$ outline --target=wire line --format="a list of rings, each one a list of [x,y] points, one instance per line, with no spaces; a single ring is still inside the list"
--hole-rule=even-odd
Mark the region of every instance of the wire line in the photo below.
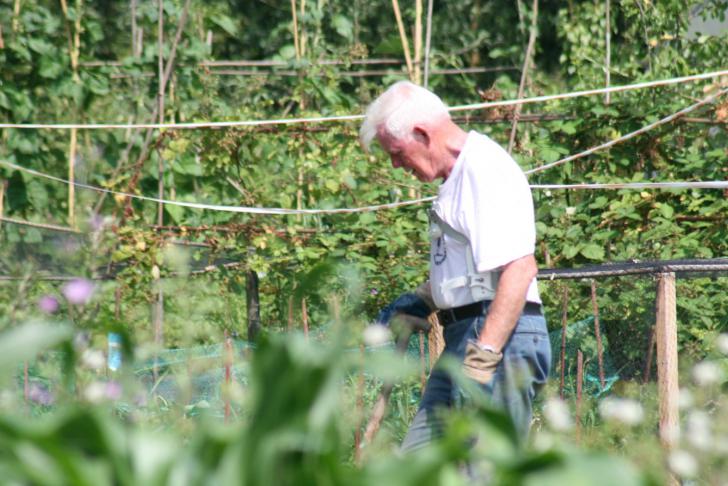
[[[186,129],[219,128],[251,126],[288,125],[296,124],[355,121],[364,119],[364,115],[340,115],[342,116],[257,120],[171,123],[148,123],[144,124],[114,123],[81,124],[65,123],[54,124],[36,123],[29,124],[13,123],[0,123],[0,129],[6,128],[21,129],[126,129]],[[713,72],[646,82],[629,85],[619,86],[528,98],[461,105],[450,107],[449,111],[455,112],[539,102],[632,90],[696,81],[724,75],[728,75],[728,70]]]

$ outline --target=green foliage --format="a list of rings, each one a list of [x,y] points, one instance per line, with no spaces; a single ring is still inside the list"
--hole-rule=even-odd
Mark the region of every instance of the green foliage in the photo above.
[[[324,345],[305,342],[301,336],[263,340],[250,365],[249,391],[244,420],[226,428],[203,417],[187,436],[180,427],[157,431],[138,419],[141,408],[136,412],[137,419],[123,421],[103,407],[73,404],[39,420],[6,413],[0,417],[0,467],[7,481],[45,485],[66,484],[281,484],[391,484],[406,485],[467,484],[475,478],[491,478],[492,484],[527,484],[544,481],[555,484],[582,484],[593,479],[593,471],[608,471],[626,485],[652,483],[623,459],[556,447],[523,450],[508,416],[489,407],[484,397],[463,377],[459,378],[471,397],[470,404],[448,419],[447,434],[430,447],[404,456],[366,450],[369,457],[359,467],[346,460],[346,449],[351,446],[351,432],[340,412],[344,404],[341,381],[352,368],[351,355],[344,353],[338,338]],[[21,333],[0,335],[0,346],[7,348],[22,344],[19,336],[32,331],[32,327],[20,327]],[[36,343],[34,351],[40,352],[47,343]]]
[[[48,321],[36,304],[41,296],[59,299],[58,320],[88,332],[94,342],[112,328],[135,338],[139,360],[155,354],[149,308],[163,293],[165,347],[219,343],[224,330],[246,336],[246,275],[258,272],[263,335],[302,325],[304,301],[312,336],[327,334],[336,313],[352,316],[351,336],[395,296],[421,282],[427,273],[426,210],[422,207],[342,215],[264,216],[164,206],[163,228],[156,228],[157,205],[76,190],[75,215],[83,234],[73,235],[3,222],[0,231],[0,274],[18,279],[0,283],[0,327],[9,329],[29,320]],[[361,470],[349,465],[353,422],[340,423],[333,383],[350,382],[352,366],[336,347],[327,351],[265,337],[264,351],[256,359],[255,393],[243,415],[261,418],[232,428],[197,427],[192,418],[204,405],[151,402],[144,426],[134,425],[131,411],[123,423],[99,410],[73,409],[40,425],[3,417],[3,434],[13,460],[3,458],[3,476],[43,484],[92,482],[153,483],[187,476],[191,485],[246,474],[250,481],[298,475],[316,483],[353,482],[459,484],[456,461],[468,455],[457,442],[488,422],[475,414],[453,418],[453,434],[429,452],[405,460],[377,452]],[[279,1],[192,1],[165,96],[164,121],[267,119],[359,113],[384,85],[406,76],[400,71],[376,79],[346,75],[357,58],[404,55],[389,3],[370,0],[309,2],[297,18],[306,52],[297,60],[289,5]],[[163,161],[165,197],[176,200],[257,207],[341,208],[392,202],[433,194],[435,189],[391,168],[377,149],[369,156],[358,147],[356,124],[337,124],[209,130],[78,130],[75,180],[109,189],[155,196],[159,185],[158,163]],[[129,2],[69,1],[66,16],[58,2],[25,1],[0,3],[3,47],[0,52],[0,120],[10,122],[149,122],[158,101],[157,3],[137,1],[136,24],[143,33],[138,52],[132,51]],[[722,257],[728,253],[725,194],[718,191],[535,191],[540,265],[564,268],[611,261]],[[697,6],[710,15],[726,11],[725,0],[612,1],[610,83],[618,85],[722,69],[727,65],[726,34],[693,33],[691,16]],[[561,118],[520,126],[514,155],[523,168],[531,168],[609,141],[684,108],[718,89],[719,80],[613,94],[609,105],[599,96],[563,100],[524,109]],[[595,154],[531,176],[532,183],[692,180],[725,180],[726,125],[677,121]],[[603,86],[606,28],[604,2],[540,3],[538,42],[527,95],[562,92]],[[465,0],[434,5],[431,68],[521,66],[530,17],[524,2]],[[649,279],[624,278],[599,281],[598,305],[615,364],[624,379],[641,375],[654,316],[654,285]],[[728,329],[725,277],[678,282],[679,343],[682,358],[703,358],[716,335]],[[7,183],[2,216],[42,223],[69,224],[68,189],[62,184],[0,167],[0,184]],[[621,462],[565,449],[523,456],[509,451],[495,467],[506,484],[583,476],[585,469],[624,470],[628,484],[633,471]],[[1,130],[0,158],[58,177],[68,174],[69,132],[61,130]],[[515,98],[521,73],[515,71],[430,77],[430,85],[451,105],[478,101],[478,93],[493,88],[504,98]],[[558,328],[564,287],[569,287],[568,315],[573,322],[591,314],[589,285],[541,281],[550,326]],[[400,439],[418,400],[417,378],[410,377],[395,388],[392,411],[383,426],[382,451]],[[92,305],[77,307],[62,298],[63,283],[43,281],[45,275],[99,277],[110,272],[115,280],[99,282]],[[285,64],[255,76],[222,76],[202,60],[273,59]],[[184,1],[164,0],[164,58],[168,61]],[[462,123],[507,144],[510,124],[483,124],[473,118]],[[55,322],[52,331],[26,333],[28,345],[52,344],[66,334]],[[726,103],[723,99],[690,115],[725,122]],[[97,377],[71,372],[61,382],[85,387]],[[179,416],[179,434],[159,435],[154,427],[170,429],[169,415]],[[3,356],[10,362],[29,356],[14,343]],[[416,15],[414,5],[401,3],[408,33]],[[74,439],[73,425],[88,421],[90,436]],[[101,231],[88,224],[97,212],[108,217]],[[370,379],[365,393],[367,406],[374,400],[376,379]],[[274,366],[289,370],[292,381],[278,379]],[[343,65],[318,65],[320,59],[342,59]],[[58,363],[50,360],[37,365],[44,373]],[[67,348],[64,368],[74,353]],[[178,238],[198,246],[174,244]]]

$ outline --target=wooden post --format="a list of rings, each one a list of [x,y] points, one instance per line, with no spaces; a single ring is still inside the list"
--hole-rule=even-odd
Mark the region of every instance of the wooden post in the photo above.
[[[442,327],[439,323],[436,313],[432,313],[428,318],[428,322],[430,323],[430,330],[428,334],[428,345],[430,368],[432,370],[439,357],[443,351],[445,346]]]
[[[0,24],[0,49],[4,49],[4,41],[2,29],[2,24]]]
[[[600,326],[596,290],[596,285],[595,280],[592,279],[591,284],[591,297],[593,309],[595,334],[597,347],[598,366],[599,368],[600,390],[604,390],[605,386],[605,380],[603,362],[603,351]]]
[[[577,355],[576,392],[575,422],[576,426],[576,441],[579,442],[581,437],[581,408],[582,402],[583,370],[583,354],[581,350],[577,350]]]
[[[255,341],[255,340],[260,329],[260,313],[259,278],[256,271],[251,269],[247,271],[246,282],[247,325],[247,338],[249,342]]]
[[[675,273],[663,273],[658,276],[657,291],[657,305],[656,328],[658,383],[658,389],[660,417],[659,430],[660,439],[663,446],[669,449],[675,445],[679,428],[679,419],[678,398],[679,394],[678,381],[677,328],[676,315],[676,298]]]
[[[288,320],[287,331],[290,332],[293,330],[294,326],[294,314],[293,297],[291,296],[288,300]]]
[[[560,363],[560,381],[559,394],[561,399],[564,399],[565,377],[565,369],[566,335],[568,315],[568,288],[565,284],[563,295],[562,322],[561,344]]]
[[[426,385],[427,370],[426,369],[424,340],[424,331],[419,331],[419,352],[420,356],[421,376],[421,392],[423,395]]]
[[[304,297],[301,302],[302,310],[302,315],[304,338],[308,339],[309,331],[308,315],[307,308],[306,300]]]
[[[358,376],[356,392],[356,411],[355,424],[356,424],[354,440],[355,452],[355,462],[360,464],[361,456],[361,438],[364,409],[364,398],[365,376],[364,372],[365,354],[365,348],[363,344],[360,347],[360,356],[361,358],[359,376]]]

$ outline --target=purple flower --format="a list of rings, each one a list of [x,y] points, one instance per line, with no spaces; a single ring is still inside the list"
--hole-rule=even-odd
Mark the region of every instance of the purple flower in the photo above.
[[[62,291],[69,303],[79,305],[83,305],[89,302],[95,290],[95,286],[91,281],[84,279],[74,279],[63,286]]]
[[[106,387],[105,394],[108,399],[113,400],[120,400],[122,393],[122,388],[121,384],[116,381],[110,381],[106,383]]]
[[[30,385],[28,393],[28,398],[32,401],[37,403],[41,405],[48,406],[53,404],[54,400],[53,394],[43,385],[34,383]]]
[[[105,222],[104,217],[96,213],[90,217],[88,222],[91,227],[92,231],[100,231],[104,226]]]
[[[376,295],[378,294],[378,290],[376,288],[372,288],[374,289],[371,289],[370,294],[372,295]]]
[[[38,301],[38,308],[42,311],[48,314],[52,314],[56,312],[59,308],[59,304],[58,300],[54,297],[50,295],[43,295]]]

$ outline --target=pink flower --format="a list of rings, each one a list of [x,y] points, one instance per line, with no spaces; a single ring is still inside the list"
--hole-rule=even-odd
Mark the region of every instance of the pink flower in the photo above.
[[[58,300],[54,297],[49,295],[43,295],[38,301],[38,308],[42,311],[48,314],[52,314],[56,312],[59,308],[59,304]]]
[[[108,399],[113,400],[120,400],[122,393],[122,388],[121,384],[115,381],[110,381],[106,383],[106,387],[105,394]]]
[[[95,290],[95,286],[91,281],[84,279],[74,279],[63,286],[62,291],[69,303],[79,305],[83,305],[89,302]]]

